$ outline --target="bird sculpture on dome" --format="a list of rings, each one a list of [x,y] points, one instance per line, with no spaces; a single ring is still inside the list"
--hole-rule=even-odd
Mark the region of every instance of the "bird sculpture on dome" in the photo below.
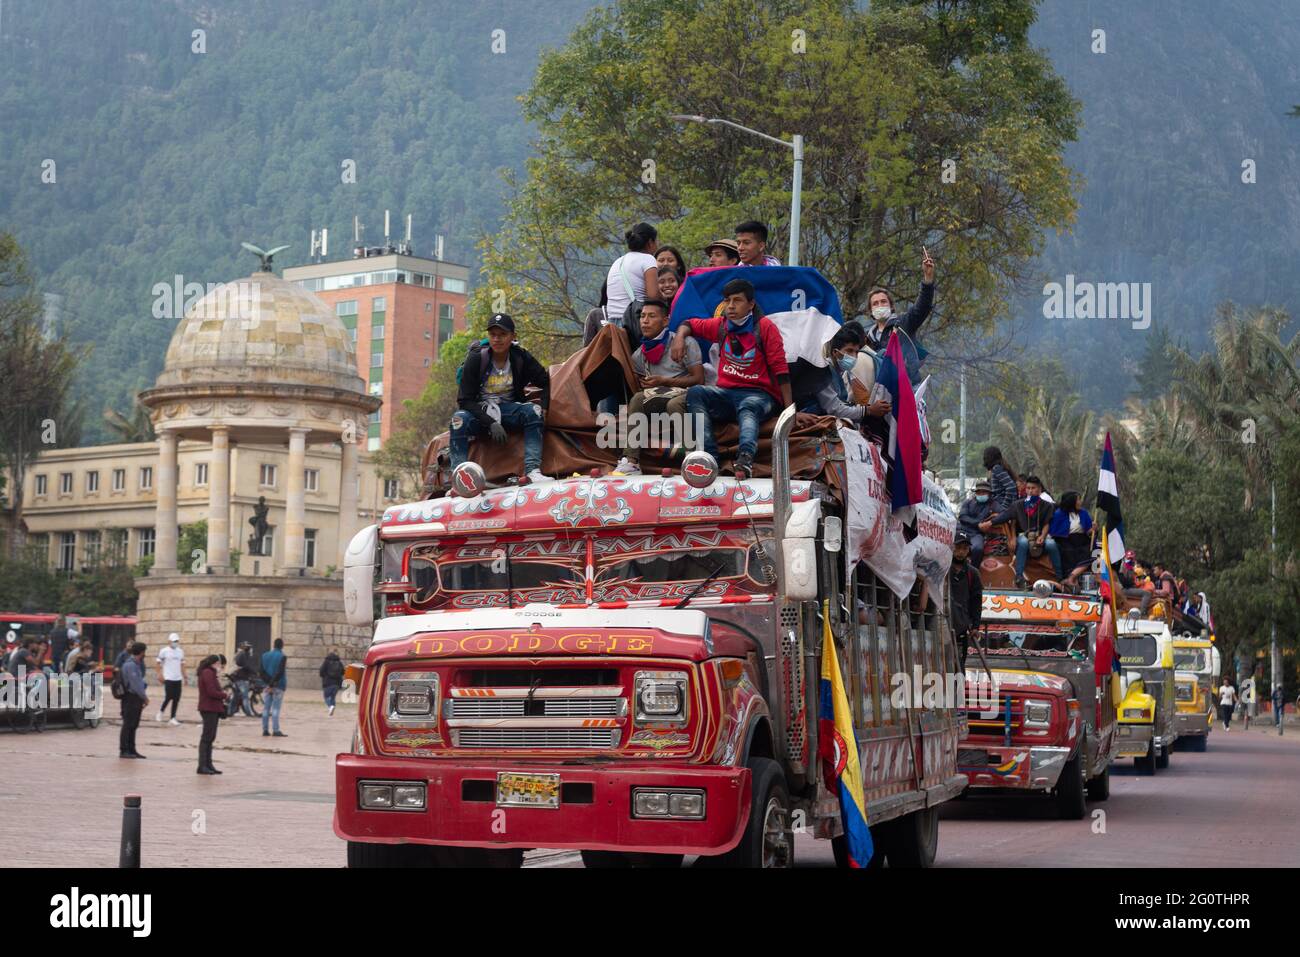
[[[247,242],[241,242],[241,247],[253,253],[259,257],[261,261],[261,267],[259,271],[264,272],[272,272],[272,262],[274,255],[290,247],[290,244],[278,246],[268,251],[264,250],[257,246]]]

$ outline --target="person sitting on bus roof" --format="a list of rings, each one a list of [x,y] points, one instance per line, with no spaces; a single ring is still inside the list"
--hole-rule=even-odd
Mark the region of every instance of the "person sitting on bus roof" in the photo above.
[[[1178,601],[1178,592],[1175,577],[1169,569],[1160,562],[1153,562],[1153,579],[1155,583],[1155,597],[1168,601],[1172,604]]]
[[[740,434],[734,473],[737,478],[750,477],[761,424],[793,401],[782,335],[776,326],[764,317],[756,301],[753,284],[739,277],[723,285],[724,311],[722,317],[685,319],[678,327],[671,346],[671,358],[678,363],[685,359],[687,338],[693,335],[720,343],[717,386],[694,385],[687,392],[687,406],[701,431],[705,451],[718,458],[718,450],[714,423],[736,421]]]
[[[549,404],[550,380],[548,371],[528,352],[516,344],[515,325],[511,316],[497,312],[487,323],[488,347],[476,342],[470,346],[462,368],[458,392],[458,409],[451,419],[450,447],[452,467],[457,467],[468,459],[468,444],[471,438],[485,433],[498,445],[504,444],[510,431],[523,431],[525,439],[524,474],[533,482],[546,480],[541,471],[544,415]],[[541,407],[525,400],[525,388],[530,385],[541,389]]]
[[[1181,608],[1181,612],[1186,616],[1194,618],[1198,620],[1202,620],[1202,598],[1200,594],[1191,592],[1189,588],[1189,592]]]
[[[740,255],[737,242],[733,239],[724,238],[714,241],[704,248],[707,266],[715,267],[737,266],[740,262]]]
[[[982,479],[976,482],[973,494],[960,507],[958,518],[960,529],[966,535],[970,548],[972,562],[978,568],[982,561],[984,548],[984,534],[982,527],[994,513],[990,482]]]
[[[830,361],[827,366],[819,367],[802,358],[796,360],[791,370],[791,385],[794,402],[799,413],[808,416],[832,415],[857,424],[862,423],[868,407],[856,403],[851,395],[848,378],[855,365],[862,340],[861,331],[853,324],[844,324],[825,346],[825,354]]]
[[[1049,533],[1060,549],[1061,557],[1060,567],[1066,574],[1066,586],[1071,589],[1075,588],[1079,576],[1091,570],[1092,560],[1092,535],[1093,521],[1088,511],[1080,506],[1078,492],[1066,491],[1052,515]]]
[[[640,474],[640,448],[649,430],[643,426],[646,416],[666,414],[680,445],[687,413],[687,389],[704,382],[704,373],[699,344],[693,339],[687,339],[684,358],[678,363],[669,353],[670,334],[667,329],[669,306],[664,300],[650,299],[644,303],[640,319],[642,338],[641,345],[633,355],[632,363],[643,389],[633,395],[627,406],[627,422],[629,427],[621,459],[611,474],[622,476]]]
[[[755,220],[739,223],[735,228],[735,241],[739,255],[739,266],[781,266],[780,261],[767,253],[768,229],[764,224]]]
[[[1049,555],[1059,580],[1064,577],[1059,548],[1048,532],[1054,507],[1041,498],[1042,482],[1036,475],[1025,476],[1026,491],[1025,496],[1017,501],[1012,509],[1004,512],[993,519],[993,524],[1001,524],[1014,518],[1018,531],[1014,566],[1016,587],[1027,588],[1028,583],[1024,576],[1025,565],[1030,554],[1040,555],[1045,551]]]

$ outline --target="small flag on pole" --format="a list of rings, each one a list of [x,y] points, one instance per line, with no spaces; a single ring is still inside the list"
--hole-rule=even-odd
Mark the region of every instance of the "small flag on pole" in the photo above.
[[[1106,513],[1106,543],[1111,554],[1122,557],[1126,551],[1123,539],[1123,523],[1111,439],[1107,431],[1099,473],[1097,497],[1097,507]]]

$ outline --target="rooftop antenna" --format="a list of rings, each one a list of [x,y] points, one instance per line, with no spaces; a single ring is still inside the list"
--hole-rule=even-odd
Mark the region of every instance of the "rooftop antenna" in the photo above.
[[[434,256],[436,260],[443,260],[444,243],[444,239],[443,235],[439,234],[435,238],[435,249]]]
[[[362,244],[362,236],[364,231],[364,227],[359,220],[359,216],[354,215],[354,248],[353,252],[354,258],[362,258],[365,254],[365,250]]]
[[[408,213],[406,216],[406,221],[403,252],[408,255],[411,253],[412,227],[412,215]]]
[[[320,252],[322,259],[328,259],[328,227],[322,227],[320,231]]]
[[[390,235],[390,212],[387,208],[384,212],[384,232],[385,244],[388,243]]]

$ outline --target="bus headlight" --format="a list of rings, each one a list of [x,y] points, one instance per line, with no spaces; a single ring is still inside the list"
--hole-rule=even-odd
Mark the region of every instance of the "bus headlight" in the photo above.
[[[1027,700],[1024,706],[1024,727],[1045,728],[1050,727],[1052,712],[1052,703],[1049,701]]]
[[[635,716],[637,723],[659,723],[682,724],[686,723],[686,696],[687,674],[679,672],[653,672],[643,671],[636,673],[634,682]]]

